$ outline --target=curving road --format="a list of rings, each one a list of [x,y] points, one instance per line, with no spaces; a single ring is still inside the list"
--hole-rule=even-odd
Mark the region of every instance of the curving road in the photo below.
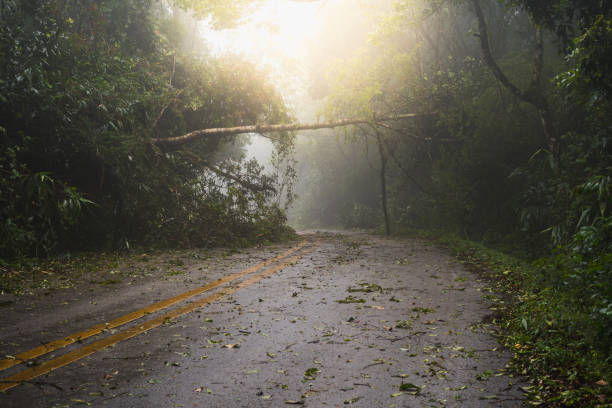
[[[118,268],[120,283],[106,286],[84,281],[76,287],[47,294],[17,297],[1,303],[0,364],[1,407],[276,407],[289,406],[328,407],[521,407],[520,379],[508,377],[503,370],[511,355],[499,346],[490,323],[493,305],[486,284],[442,250],[420,240],[394,240],[358,233],[303,234],[304,241],[228,254],[217,251],[184,251]]]

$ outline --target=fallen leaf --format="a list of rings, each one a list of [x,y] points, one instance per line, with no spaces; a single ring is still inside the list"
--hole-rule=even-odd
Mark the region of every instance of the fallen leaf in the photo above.
[[[364,303],[367,301],[364,299],[353,297],[351,294],[344,299],[338,300],[336,302],[344,304],[355,303]]]
[[[239,348],[240,347],[239,344],[227,344],[222,347],[230,349],[236,348]]]
[[[344,404],[347,405],[352,404],[360,400],[363,397],[356,397],[344,401]]]
[[[203,387],[199,387],[195,389],[194,388],[194,392],[195,392],[199,393],[203,391]]]
[[[417,395],[421,392],[421,387],[418,386],[411,383],[402,383],[399,388],[401,392],[402,391],[412,395]]]
[[[605,380],[601,379],[595,383],[596,385],[603,386],[607,386],[608,384]]]
[[[314,367],[306,370],[304,374],[304,378],[302,381],[304,382],[308,380],[314,380],[316,377],[320,372],[321,371],[317,368],[315,368]]]

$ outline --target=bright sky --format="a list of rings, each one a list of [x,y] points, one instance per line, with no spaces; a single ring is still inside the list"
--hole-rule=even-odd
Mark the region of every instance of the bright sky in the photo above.
[[[247,23],[233,29],[216,31],[211,29],[207,24],[203,23],[201,30],[203,37],[207,40],[209,47],[213,53],[223,53],[227,50],[251,56],[269,63],[271,59],[282,58],[290,58],[299,59],[305,57],[306,45],[319,28],[318,9],[324,5],[325,0],[314,2],[304,2],[285,0],[265,0],[262,6],[248,18]]]
[[[264,0],[262,6],[254,13],[250,15],[247,22],[233,29],[213,31],[207,23],[201,23],[200,31],[206,42],[209,50],[214,54],[222,54],[230,52],[244,55],[269,70],[276,84],[290,106],[295,92],[290,85],[302,84],[298,67],[303,66],[300,61],[306,59],[308,52],[308,43],[313,40],[315,35],[320,28],[319,11],[328,0],[322,0],[314,2],[304,2],[285,0]],[[251,144],[247,148],[247,157],[256,159],[264,165],[268,165],[272,149],[270,141],[258,135],[251,135]]]

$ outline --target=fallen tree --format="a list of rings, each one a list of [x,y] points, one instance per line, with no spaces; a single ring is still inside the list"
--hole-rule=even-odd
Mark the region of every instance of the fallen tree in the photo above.
[[[427,115],[423,114],[408,113],[388,116],[374,117],[370,119],[344,119],[319,123],[307,123],[303,124],[299,123],[266,125],[253,125],[224,128],[212,128],[193,131],[180,136],[164,138],[155,138],[150,141],[155,145],[161,147],[177,147],[198,139],[213,136],[225,136],[252,133],[260,133],[290,131],[311,130],[323,129],[362,124],[371,124],[379,122],[403,120],[404,119],[412,119]]]

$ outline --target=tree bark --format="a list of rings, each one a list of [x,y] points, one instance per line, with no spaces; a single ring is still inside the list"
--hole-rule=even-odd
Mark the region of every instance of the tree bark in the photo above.
[[[375,117],[371,119],[343,119],[334,121],[319,123],[307,123],[303,124],[299,123],[266,125],[254,125],[224,128],[212,128],[193,131],[181,136],[165,138],[156,138],[150,140],[156,146],[169,148],[176,147],[198,139],[213,136],[222,136],[235,135],[249,133],[258,133],[288,131],[311,130],[340,127],[344,126],[360,124],[369,124],[379,122],[412,119],[423,115],[410,113],[388,116]]]

